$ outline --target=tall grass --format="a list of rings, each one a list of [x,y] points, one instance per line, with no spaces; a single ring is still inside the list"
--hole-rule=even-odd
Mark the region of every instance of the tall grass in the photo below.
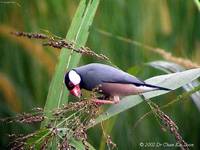
[[[48,123],[48,121],[52,114],[48,112],[54,109],[58,109],[60,107],[64,104],[68,103],[68,97],[67,99],[68,92],[65,88],[64,81],[64,76],[67,70],[69,70],[74,67],[76,67],[79,62],[81,55],[77,53],[73,52],[73,50],[63,48],[60,53],[58,65],[57,64],[56,70],[51,83],[50,86],[47,99],[44,110],[47,117],[47,119],[43,121],[42,127],[46,126]],[[92,23],[93,19],[99,3],[99,0],[91,1],[81,0],[76,12],[75,16],[74,16],[66,37],[66,40],[74,42],[76,47],[79,47],[84,46],[87,40],[89,32],[89,28]],[[57,145],[56,143],[56,139],[54,139],[52,147],[56,149]],[[56,125],[57,124],[56,119],[54,125]]]
[[[152,47],[161,47],[171,53],[173,56],[188,59],[199,64],[199,40],[200,26],[198,5],[197,0],[190,1],[172,0],[155,1],[135,0],[120,1],[112,0],[102,0],[91,29],[87,46],[99,53],[105,54],[118,66],[122,69],[143,79],[164,73],[143,65],[145,63],[153,60],[164,59],[160,56],[144,50],[144,48],[121,41],[116,40],[116,37],[108,38],[92,29],[99,28],[116,35],[139,41]],[[51,68],[45,60],[51,56],[52,62],[55,63],[58,58],[47,49],[43,47],[45,55],[38,57],[34,47],[25,47],[12,37],[4,34],[0,34],[0,72],[7,76],[16,92],[21,104],[22,111],[29,111],[34,106],[38,106],[43,107],[49,90],[49,86],[51,79],[49,73],[55,70],[54,65]],[[20,8],[15,4],[6,4],[0,3],[0,23],[8,27],[27,32],[38,32],[42,29],[46,29],[62,37],[66,36],[66,30],[72,22],[79,0],[72,1],[60,0],[59,2],[54,0],[44,1],[19,1]],[[149,109],[144,103],[140,104],[106,121],[103,125],[111,136],[114,142],[118,144],[118,149],[136,149],[141,147],[137,143],[153,141],[161,143],[167,142],[171,144],[175,142],[171,135],[165,132],[161,131],[159,126],[152,116],[146,117],[135,129],[133,126],[137,119],[149,110]],[[192,101],[188,97],[188,101],[179,101],[164,110],[176,121],[184,138],[187,142],[195,145],[194,149],[199,149],[199,127],[200,121],[196,119],[199,113]],[[6,135],[10,133],[32,132],[38,125],[29,126],[16,124],[11,126],[10,124],[4,125],[0,124],[1,137],[0,138],[0,149],[5,149],[8,144],[8,139]],[[100,143],[104,143],[105,138],[101,133],[97,125],[89,130],[88,138],[90,143],[98,149]],[[1,89],[0,98],[0,116],[5,117],[13,115],[14,108],[6,101],[5,92]],[[160,106],[165,104],[176,98],[182,91],[181,89],[158,98],[154,98]],[[95,58],[82,57],[79,65],[97,61]],[[66,103],[69,99],[65,89],[62,103]],[[58,104],[58,97],[50,100]],[[60,75],[59,84],[64,77]],[[105,145],[101,144],[103,150]],[[55,108],[52,103],[51,108]],[[40,45],[37,41],[36,45]],[[64,74],[66,70],[62,72]]]
[[[76,67],[79,62],[81,55],[74,52],[68,49],[62,49],[60,53],[59,60],[55,73],[55,74],[50,85],[50,86],[47,99],[45,106],[45,113],[47,113],[47,116],[51,116],[47,112],[53,109],[58,108],[64,104],[68,102],[68,97],[67,99],[68,92],[65,88],[64,83],[64,76],[67,70],[69,70],[74,67]],[[86,43],[89,32],[88,31],[89,28],[92,23],[97,7],[99,3],[99,0],[91,1],[86,2],[86,0],[81,0],[78,8],[72,22],[67,34],[66,39],[66,40],[73,41],[76,45],[76,47],[84,46],[85,42]],[[45,122],[43,126],[47,124]]]

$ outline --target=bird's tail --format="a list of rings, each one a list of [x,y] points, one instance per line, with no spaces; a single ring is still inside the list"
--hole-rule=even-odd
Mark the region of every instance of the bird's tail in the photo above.
[[[152,88],[153,91],[153,89],[156,90],[160,90],[171,91],[172,89],[167,88],[154,85],[144,83],[146,84],[142,85],[142,86]]]

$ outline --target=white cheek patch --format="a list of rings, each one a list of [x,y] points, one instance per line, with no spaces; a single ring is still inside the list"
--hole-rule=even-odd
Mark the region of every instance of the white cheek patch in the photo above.
[[[80,75],[79,75],[73,70],[72,69],[69,73],[69,78],[71,82],[75,85],[79,84],[81,80]]]

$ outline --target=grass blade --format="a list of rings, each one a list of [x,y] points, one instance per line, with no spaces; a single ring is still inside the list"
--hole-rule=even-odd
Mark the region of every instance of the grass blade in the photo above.
[[[55,108],[59,108],[62,104],[64,104],[68,102],[68,92],[65,88],[63,81],[63,78],[66,71],[76,66],[79,62],[81,55],[77,53],[73,53],[72,51],[64,49],[62,49],[60,54],[59,61],[57,65],[56,70],[51,83],[50,86],[46,103],[44,110],[45,110],[45,114],[50,118],[51,114],[47,112]],[[99,3],[99,0],[90,1],[92,0],[90,0],[86,2],[86,0],[81,0],[77,10],[70,27],[66,37],[67,40],[75,42],[77,47],[83,46],[86,42],[88,37],[89,31],[88,33],[89,28],[92,23],[93,19]],[[42,127],[48,123],[48,119],[43,122]]]
[[[67,103],[68,101],[68,90],[65,89],[64,82],[64,75],[66,71],[72,68],[77,66],[81,57],[81,55],[72,51],[73,50],[66,49],[62,49],[60,55],[58,65],[57,65],[55,73],[51,82],[48,94],[46,103],[44,108],[44,112],[47,117],[47,119],[43,121],[41,128],[42,126],[42,128],[48,124],[49,120],[48,118],[51,118],[51,115],[50,110],[57,108],[58,108],[63,104]],[[89,0],[90,1],[82,0],[81,0],[68,32],[65,40],[72,41],[75,43],[76,47],[84,46],[87,40],[89,33],[88,31],[90,26],[91,25],[96,11],[99,3],[99,0],[93,0],[95,1]],[[51,148],[56,149],[57,145],[57,138],[56,138],[52,140]],[[58,122],[54,121],[54,125],[58,124],[56,123]],[[76,146],[78,146],[77,143]]]
[[[171,62],[163,61],[154,61],[147,64],[155,68],[163,71],[167,73],[170,73],[184,71],[185,69],[185,68],[177,64]],[[190,91],[196,87],[200,85],[200,84],[198,80],[195,80],[183,86],[183,89],[188,92]],[[200,112],[200,93],[199,91],[194,93],[191,96],[191,97],[198,109]]]
[[[199,12],[200,10],[200,1],[198,0],[194,0],[195,3],[198,8]]]

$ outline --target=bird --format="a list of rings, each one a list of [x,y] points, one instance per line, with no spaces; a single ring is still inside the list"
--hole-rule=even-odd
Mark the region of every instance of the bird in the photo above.
[[[104,64],[98,63],[89,63],[91,64],[84,65],[70,70],[65,74],[65,78],[64,81],[66,86],[70,93],[71,94],[75,96],[80,98],[81,94],[81,89],[85,89],[91,91],[92,91],[96,88],[99,89],[98,93],[102,93],[104,98],[94,99],[93,101],[99,104],[114,104],[119,103],[121,97],[131,95],[138,95],[147,92],[158,90],[164,90],[168,91],[172,90],[167,88],[154,85],[148,84],[134,76],[130,74],[112,66]]]

